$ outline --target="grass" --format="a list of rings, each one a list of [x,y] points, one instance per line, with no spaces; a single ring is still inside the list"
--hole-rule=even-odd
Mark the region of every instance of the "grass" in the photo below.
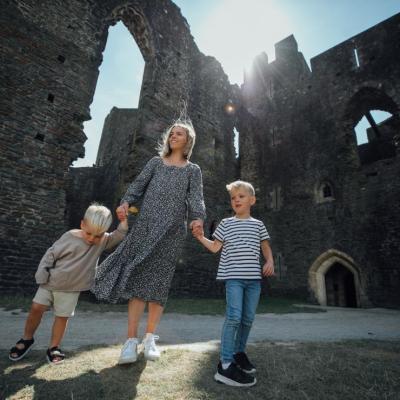
[[[168,313],[196,314],[205,315],[224,315],[225,311],[225,299],[184,299],[170,298],[167,303],[165,310]],[[284,313],[305,312],[323,312],[324,310],[318,308],[306,307],[298,307],[293,305],[300,303],[305,304],[304,300],[292,298],[274,298],[262,296],[258,306],[257,313],[276,313],[280,314]],[[127,308],[126,304],[118,304],[114,305],[89,301],[87,294],[80,299],[77,309],[83,311],[105,312],[109,311],[120,312],[126,312]],[[7,310],[19,310],[28,311],[32,301],[32,297],[16,296],[0,296],[0,308]]]
[[[32,351],[22,362],[10,363],[3,350],[0,359],[1,376],[0,381],[0,398],[11,400],[45,399],[70,400],[86,399],[151,400],[235,400],[243,399],[299,400],[351,400],[394,400],[400,398],[400,342],[358,341],[347,341],[335,343],[301,343],[283,344],[263,343],[249,347],[248,354],[257,367],[257,385],[251,388],[232,388],[214,382],[213,376],[218,357],[216,352],[196,353],[184,350],[168,349],[164,351],[160,360],[146,363],[142,358],[137,363],[126,366],[116,366],[120,347],[113,346],[85,348],[68,354],[68,358],[64,364],[52,367],[45,362],[43,351]]]

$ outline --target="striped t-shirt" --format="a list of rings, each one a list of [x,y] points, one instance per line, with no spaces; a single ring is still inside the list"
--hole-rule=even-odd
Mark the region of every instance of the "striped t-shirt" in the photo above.
[[[261,279],[260,252],[260,245],[261,241],[271,239],[262,221],[253,218],[241,219],[234,217],[230,217],[222,220],[213,234],[213,237],[223,243],[222,252],[220,259],[217,276],[217,280],[236,279]]]

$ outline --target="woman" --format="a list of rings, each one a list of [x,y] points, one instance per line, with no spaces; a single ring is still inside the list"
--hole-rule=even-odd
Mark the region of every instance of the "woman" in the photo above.
[[[178,122],[172,125],[165,133],[159,149],[159,157],[153,157],[130,186],[121,201],[121,205],[117,210],[128,212],[128,208],[143,196],[142,208],[129,234],[117,249],[98,267],[95,285],[93,291],[98,299],[114,302],[128,298],[128,330],[127,339],[121,351],[119,364],[131,363],[137,361],[138,333],[138,326],[146,304],[148,302],[148,316],[146,334],[143,340],[145,359],[152,360],[159,358],[160,353],[155,344],[155,332],[161,318],[171,284],[177,260],[185,240],[187,214],[191,221],[190,228],[202,227],[205,216],[205,208],[203,198],[201,169],[189,161],[195,141],[195,133],[191,124]]]

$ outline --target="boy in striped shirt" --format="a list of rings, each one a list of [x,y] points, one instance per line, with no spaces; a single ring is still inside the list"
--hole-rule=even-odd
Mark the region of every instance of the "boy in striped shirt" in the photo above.
[[[246,345],[260,296],[262,276],[270,276],[274,274],[274,266],[272,253],[269,243],[269,235],[263,223],[251,217],[250,212],[256,200],[254,188],[250,183],[242,181],[236,181],[226,186],[231,198],[231,206],[235,213],[234,217],[223,219],[213,234],[214,241],[204,237],[204,232],[202,228],[194,229],[193,234],[207,249],[214,253],[218,252],[222,247],[222,252],[218,268],[217,279],[225,281],[226,297],[226,316],[221,337],[221,343],[220,360],[214,377],[216,381],[232,386],[252,386],[257,382],[254,374],[256,370],[252,363],[248,360],[245,350]],[[266,261],[261,269],[260,263],[260,248]]]

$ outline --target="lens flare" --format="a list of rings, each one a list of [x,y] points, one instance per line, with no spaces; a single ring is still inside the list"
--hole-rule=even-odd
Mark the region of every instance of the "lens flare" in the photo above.
[[[234,114],[236,110],[236,107],[231,103],[229,103],[225,105],[225,112],[228,114]]]

